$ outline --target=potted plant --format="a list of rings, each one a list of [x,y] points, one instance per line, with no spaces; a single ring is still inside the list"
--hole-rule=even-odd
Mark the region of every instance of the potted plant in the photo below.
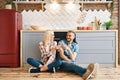
[[[12,9],[13,0],[6,0],[5,4],[5,8],[8,9]]]
[[[106,27],[106,31],[107,29],[108,31],[113,24],[112,20],[110,20],[108,21],[103,23],[103,27],[104,25]]]

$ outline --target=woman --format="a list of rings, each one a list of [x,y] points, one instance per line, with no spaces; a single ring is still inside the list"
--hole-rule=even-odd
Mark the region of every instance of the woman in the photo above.
[[[39,43],[39,47],[41,55],[41,60],[37,60],[33,58],[28,58],[27,60],[28,64],[31,64],[29,65],[34,66],[29,69],[29,70],[30,73],[34,73],[44,71],[48,71],[46,70],[51,71],[55,71],[55,68],[59,67],[61,64],[61,62],[59,58],[58,60],[56,56],[57,52],[56,54],[57,50],[57,43],[58,42],[54,41],[54,32],[49,30],[47,30],[44,35],[44,37],[43,41]]]

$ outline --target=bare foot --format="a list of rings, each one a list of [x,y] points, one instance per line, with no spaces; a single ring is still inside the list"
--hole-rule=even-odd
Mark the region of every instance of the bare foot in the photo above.
[[[40,69],[40,71],[47,71],[48,69],[48,67],[46,66],[42,66]]]
[[[40,63],[39,68],[40,68],[44,65],[42,65]]]

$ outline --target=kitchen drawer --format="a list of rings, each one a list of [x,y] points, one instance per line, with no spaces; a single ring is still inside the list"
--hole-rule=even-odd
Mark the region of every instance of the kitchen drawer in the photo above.
[[[99,32],[101,31],[96,32],[98,31],[94,32],[95,31],[91,32],[93,31],[89,32],[76,32],[77,37],[79,34],[79,37],[88,37],[86,38],[91,37],[106,37],[111,36],[109,37],[114,36],[115,36],[115,32],[111,32],[103,31]]]

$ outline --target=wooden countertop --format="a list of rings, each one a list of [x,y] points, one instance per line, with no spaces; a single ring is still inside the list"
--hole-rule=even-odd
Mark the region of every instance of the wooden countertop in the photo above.
[[[118,32],[118,30],[74,30],[72,31],[79,32],[109,32],[114,31]],[[47,30],[21,30],[21,32],[32,32],[30,31],[35,32],[43,32]],[[68,30],[52,30],[55,32],[66,32],[70,30]]]

